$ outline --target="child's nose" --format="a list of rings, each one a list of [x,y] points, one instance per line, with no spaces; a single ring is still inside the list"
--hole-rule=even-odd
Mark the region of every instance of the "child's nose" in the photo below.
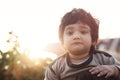
[[[74,39],[73,37],[74,40],[79,39],[81,38],[79,34],[74,35]]]

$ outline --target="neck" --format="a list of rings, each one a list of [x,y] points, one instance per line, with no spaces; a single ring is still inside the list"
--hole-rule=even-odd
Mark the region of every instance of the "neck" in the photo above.
[[[70,56],[70,60],[73,62],[77,62],[82,61],[89,57],[89,53],[87,53],[79,55],[74,55],[70,53],[69,56]]]

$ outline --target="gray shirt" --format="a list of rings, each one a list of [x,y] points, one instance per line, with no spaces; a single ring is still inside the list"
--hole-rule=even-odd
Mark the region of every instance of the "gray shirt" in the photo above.
[[[91,75],[89,72],[89,69],[95,66],[102,65],[116,65],[120,70],[120,64],[114,57],[109,54],[105,52],[101,51],[94,51],[94,53],[91,53],[90,56],[84,63],[76,65],[71,62],[69,56],[69,54],[67,53],[62,56],[58,58],[51,64],[49,66],[46,70],[45,75],[45,79],[43,80],[113,80],[111,79],[97,79],[99,78],[95,75]],[[120,80],[120,78],[118,79],[119,80]],[[90,75],[92,76],[89,76]]]

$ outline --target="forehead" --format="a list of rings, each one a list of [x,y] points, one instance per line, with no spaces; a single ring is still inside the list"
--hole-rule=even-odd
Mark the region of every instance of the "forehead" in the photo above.
[[[90,30],[90,26],[86,24],[80,22],[76,22],[78,23],[67,25],[65,28],[65,30],[73,29],[77,28],[75,29],[83,29]]]

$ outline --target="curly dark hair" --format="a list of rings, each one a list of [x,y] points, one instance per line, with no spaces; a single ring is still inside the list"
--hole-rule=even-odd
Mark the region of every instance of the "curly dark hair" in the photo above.
[[[79,8],[79,9],[74,8],[73,10],[69,12],[64,15],[61,21],[61,23],[59,27],[59,38],[61,43],[63,43],[63,35],[65,27],[68,25],[76,23],[77,21],[81,21],[81,22],[90,26],[91,30],[92,43],[94,43],[93,47],[94,46],[95,46],[97,42],[98,38],[98,33],[99,25],[99,21],[97,19],[93,18],[93,16],[89,13],[84,10]]]

